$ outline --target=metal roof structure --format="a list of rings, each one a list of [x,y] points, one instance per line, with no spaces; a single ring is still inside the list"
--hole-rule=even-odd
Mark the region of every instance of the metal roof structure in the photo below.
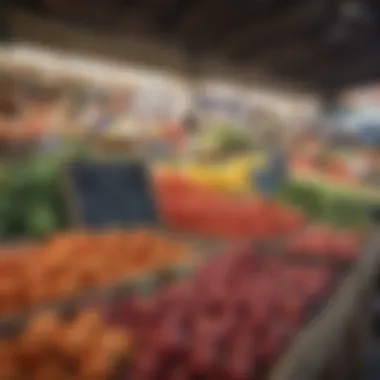
[[[150,50],[154,50],[159,45],[164,49],[179,48],[194,71],[208,67],[210,72],[218,71],[218,67],[230,67],[230,71],[238,71],[246,74],[247,78],[251,75],[275,78],[285,82],[302,84],[319,91],[333,92],[346,87],[375,80],[380,77],[380,51],[378,44],[380,33],[380,3],[374,0],[142,0],[14,0],[9,13],[21,12],[40,21],[32,25],[56,22],[72,30],[78,29],[97,34],[100,42],[101,35],[118,36],[119,46],[114,41],[108,43],[116,55],[120,51],[124,41],[138,39],[152,42]],[[17,17],[7,17],[10,21],[11,37],[27,38],[29,29],[31,36],[36,28]],[[80,39],[61,31],[61,36],[52,41],[68,48],[97,50],[89,43],[78,44]],[[49,33],[41,29],[37,40],[48,44]],[[17,25],[24,29],[20,35]],[[175,61],[167,57],[167,61]],[[218,63],[213,66],[210,62]]]

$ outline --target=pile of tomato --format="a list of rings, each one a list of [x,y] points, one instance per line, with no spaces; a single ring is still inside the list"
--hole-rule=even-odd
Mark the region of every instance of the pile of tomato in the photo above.
[[[164,222],[169,227],[196,234],[230,238],[262,238],[267,239],[295,232],[304,227],[305,221],[302,213],[279,203],[262,199],[249,197],[235,197],[217,193],[200,187],[176,175],[166,175],[155,178],[156,194],[160,212]]]

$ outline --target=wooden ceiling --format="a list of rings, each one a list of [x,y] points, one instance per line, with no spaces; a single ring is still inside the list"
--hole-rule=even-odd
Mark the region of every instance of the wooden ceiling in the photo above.
[[[374,80],[380,77],[380,50],[377,42],[380,37],[380,2],[371,0],[190,0],[13,0],[13,5],[44,16],[79,25],[83,27],[121,34],[136,35],[168,41],[185,47],[195,62],[200,57],[207,56],[215,60],[231,63],[247,70],[264,70],[274,76],[296,82],[302,82],[319,89],[329,91]]]

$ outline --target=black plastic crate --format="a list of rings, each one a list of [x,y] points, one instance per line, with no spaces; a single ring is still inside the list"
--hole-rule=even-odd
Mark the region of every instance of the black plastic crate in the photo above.
[[[76,162],[69,165],[68,172],[68,178],[71,195],[71,199],[75,204],[76,208],[75,223],[87,228],[96,229],[101,229],[112,226],[114,227],[159,226],[159,220],[152,187],[150,181],[150,176],[149,172],[143,163],[135,161],[126,162],[120,161],[89,161],[87,162]]]

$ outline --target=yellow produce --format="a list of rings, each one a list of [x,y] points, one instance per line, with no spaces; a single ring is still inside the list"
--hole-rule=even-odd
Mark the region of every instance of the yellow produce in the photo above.
[[[222,192],[234,192],[232,193],[247,192],[252,190],[251,178],[253,171],[260,167],[263,163],[264,156],[260,154],[254,155],[244,155],[238,156],[222,161],[217,164],[203,164],[195,163],[176,166],[165,165],[165,166],[160,165],[159,169],[171,173],[178,173],[203,187]]]

